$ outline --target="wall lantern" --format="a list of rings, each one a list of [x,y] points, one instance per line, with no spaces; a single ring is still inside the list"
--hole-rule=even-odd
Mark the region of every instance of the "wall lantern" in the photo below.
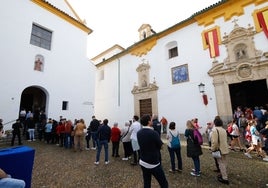
[[[208,103],[207,95],[205,93],[205,84],[203,84],[202,82],[198,85],[199,91],[202,95],[204,105],[207,105]]]
[[[202,82],[198,85],[199,91],[199,92],[203,94],[205,91],[205,84],[202,83]]]

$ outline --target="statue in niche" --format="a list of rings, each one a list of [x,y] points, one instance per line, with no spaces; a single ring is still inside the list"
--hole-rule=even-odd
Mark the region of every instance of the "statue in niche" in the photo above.
[[[237,54],[237,59],[241,59],[245,57],[246,54],[244,50],[242,49],[241,49],[237,52],[236,56]]]
[[[141,86],[143,87],[147,87],[146,75],[143,75],[142,83]]]

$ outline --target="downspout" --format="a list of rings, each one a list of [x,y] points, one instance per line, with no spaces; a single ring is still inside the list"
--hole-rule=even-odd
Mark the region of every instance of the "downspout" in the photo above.
[[[118,59],[118,106],[120,106],[120,59]]]

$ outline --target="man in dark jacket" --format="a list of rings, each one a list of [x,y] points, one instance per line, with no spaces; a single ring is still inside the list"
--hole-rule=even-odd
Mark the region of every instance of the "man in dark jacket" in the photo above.
[[[137,138],[140,148],[140,159],[139,163],[141,167],[143,174],[144,188],[150,188],[151,186],[151,176],[153,175],[156,179],[162,188],[166,188],[168,187],[168,183],[160,161],[160,150],[163,144],[157,132],[153,130],[152,125],[152,123],[150,115],[144,115],[141,119],[141,123],[143,126],[143,128],[139,130],[137,134]]]
[[[18,141],[19,145],[22,145],[21,139],[21,135],[20,130],[22,128],[22,124],[21,124],[19,119],[15,120],[17,121],[12,125],[13,132],[12,130],[13,138],[12,136],[11,146],[14,146],[14,141],[16,136],[18,136]]]
[[[103,146],[104,146],[105,156],[105,164],[107,165],[109,163],[108,154],[108,144],[110,140],[111,134],[111,129],[108,125],[108,120],[107,119],[103,120],[103,125],[101,126],[100,127],[97,132],[99,142],[97,146],[96,162],[95,160],[94,164],[97,165],[99,164],[100,155],[102,147]]]
[[[93,146],[94,147],[90,148],[95,150],[96,149],[98,145],[98,141],[97,132],[100,126],[100,122],[97,120],[95,116],[92,116],[92,121],[90,122],[89,129],[90,129],[92,138]]]

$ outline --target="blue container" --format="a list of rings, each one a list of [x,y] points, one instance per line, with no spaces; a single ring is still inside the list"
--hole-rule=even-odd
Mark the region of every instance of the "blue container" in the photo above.
[[[11,175],[13,178],[20,179],[24,180],[26,184],[26,188],[30,188],[31,186],[32,172],[34,161],[35,150],[32,148],[25,146],[19,146],[21,147],[16,147],[1,149],[0,152],[0,168],[2,168],[6,173]]]

